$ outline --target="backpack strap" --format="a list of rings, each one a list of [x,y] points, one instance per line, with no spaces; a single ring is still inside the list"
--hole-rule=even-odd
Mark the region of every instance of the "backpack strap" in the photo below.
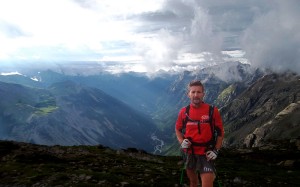
[[[185,132],[186,128],[186,125],[189,119],[188,115],[189,116],[190,105],[187,105],[185,108],[185,116],[186,116],[184,120],[183,118],[183,124],[182,131],[183,135],[184,135],[186,131]]]
[[[215,106],[211,105],[209,107],[209,121],[211,129],[212,135],[213,136],[214,136],[215,122],[214,118],[213,117],[214,111],[214,107]]]
[[[216,135],[215,126],[215,120],[213,116],[215,107],[213,106],[215,105],[210,105],[209,108],[209,120],[212,136],[212,137],[208,144],[210,144],[207,146],[211,148],[212,149],[213,149],[216,143],[217,133]]]

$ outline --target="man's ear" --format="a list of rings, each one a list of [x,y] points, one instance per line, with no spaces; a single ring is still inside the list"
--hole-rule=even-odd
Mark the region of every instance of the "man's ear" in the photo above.
[[[186,96],[189,98],[187,99],[191,99],[189,92],[188,92]]]

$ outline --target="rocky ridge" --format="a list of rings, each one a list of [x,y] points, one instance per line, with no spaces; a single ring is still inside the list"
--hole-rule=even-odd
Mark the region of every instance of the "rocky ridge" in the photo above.
[[[275,118],[270,121],[266,123],[262,126],[257,128],[250,134],[244,139],[244,145],[247,147],[258,147],[265,146],[268,140],[273,139],[275,138],[273,137],[283,138],[291,138],[291,142],[295,142],[296,147],[299,151],[300,149],[300,139],[295,138],[298,134],[296,133],[300,131],[300,101],[296,102],[298,103],[292,103],[287,107],[276,115]],[[294,134],[294,138],[290,137],[290,134]]]
[[[221,108],[226,133],[227,133],[225,144],[227,146],[237,146],[256,147],[268,142],[270,140],[298,139],[300,130],[299,116],[300,86],[300,79],[299,75],[288,73],[285,74],[268,74],[259,79],[251,85],[228,104]]]

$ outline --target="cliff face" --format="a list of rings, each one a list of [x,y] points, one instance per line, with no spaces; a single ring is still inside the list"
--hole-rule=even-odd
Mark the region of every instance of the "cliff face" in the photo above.
[[[266,123],[260,127],[257,128],[250,134],[244,139],[244,145],[247,147],[261,147],[266,146],[268,145],[268,141],[275,139],[279,140],[280,139],[291,139],[291,142],[295,142],[295,144],[298,150],[300,150],[300,140],[295,138],[299,137],[300,127],[300,101],[296,102],[298,103],[292,103],[287,107],[278,113],[275,117],[275,118]]]
[[[243,145],[247,147],[258,146],[269,140],[287,139],[294,139],[298,137],[300,133],[300,125],[298,116],[299,116],[300,84],[299,76],[292,74],[284,74],[280,75],[276,74],[269,74],[271,75],[266,75],[257,81],[228,104],[221,109],[227,135],[225,144],[228,146],[233,145]]]

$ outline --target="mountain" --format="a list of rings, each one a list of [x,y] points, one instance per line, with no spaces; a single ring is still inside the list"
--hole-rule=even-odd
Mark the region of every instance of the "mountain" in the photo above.
[[[262,77],[241,93],[227,105],[221,109],[227,135],[226,138],[226,145],[231,146],[229,145],[245,146],[249,147],[262,145],[262,142],[269,140],[294,139],[299,137],[300,131],[299,111],[300,76],[292,73],[276,74],[268,74]]]
[[[133,108],[141,108],[147,113],[151,113],[155,112],[159,104],[160,104],[158,100],[165,94],[168,87],[173,81],[175,75],[163,74],[161,76],[153,77],[148,77],[143,74],[131,72],[129,73],[112,74],[103,72],[95,75],[71,75],[59,73],[49,70],[45,71],[41,71],[36,73],[32,73],[28,75],[21,75],[0,76],[0,81],[10,83],[21,84],[27,86],[39,88],[46,88],[57,82],[72,81],[85,86],[97,88],[103,91],[109,95],[118,99],[125,103]]]
[[[193,71],[186,71],[179,75],[177,78],[169,88],[168,93],[169,98],[165,98],[165,105],[160,108],[158,117],[162,122],[165,128],[161,135],[165,140],[167,145],[164,150],[166,154],[178,154],[178,143],[174,135],[174,127],[178,112],[183,107],[189,104],[189,100],[187,96],[187,85],[192,80],[201,80],[205,88],[205,94],[204,101],[210,104],[212,104],[220,108],[229,103],[242,92],[260,77],[262,74],[261,70],[254,69],[247,64],[242,64],[238,62],[229,62],[227,63]]]
[[[85,86],[69,81],[55,83],[47,89],[33,88],[20,85],[0,82],[0,96],[4,99],[0,101],[0,107],[1,111],[0,118],[0,135],[2,139],[21,141],[47,145],[92,145],[101,144],[115,148],[135,147],[148,151],[152,151],[154,146],[151,140],[151,134],[155,132],[155,127],[151,119],[137,110],[130,107],[124,103],[106,94],[101,90]]]
[[[69,75],[48,70],[26,76],[18,75],[9,78],[0,76],[0,80],[13,83],[29,86],[31,91],[35,90],[33,96],[22,90],[10,92],[27,95],[26,99],[14,99],[19,101],[18,105],[26,109],[27,113],[15,113],[15,121],[29,120],[28,115],[40,107],[45,116],[51,116],[51,120],[64,126],[71,126],[74,130],[76,124],[82,128],[82,123],[94,124],[92,123],[103,124],[107,115],[112,126],[120,126],[119,121],[115,124],[112,115],[115,109],[108,108],[109,112],[103,113],[108,104],[104,108],[98,109],[101,104],[98,96],[109,102],[112,98],[125,105],[131,110],[138,114],[132,116],[142,116],[146,118],[145,123],[149,121],[155,130],[153,129],[152,140],[159,141],[164,150],[163,154],[178,154],[178,145],[174,133],[174,127],[179,109],[189,103],[186,93],[186,86],[191,80],[198,79],[202,81],[205,87],[205,101],[218,107],[223,117],[226,135],[224,145],[230,147],[259,147],[269,145],[273,141],[287,139],[293,142],[299,133],[298,110],[299,75],[288,72],[279,74],[260,70],[239,62],[226,62],[226,63],[192,71],[185,71],[179,74],[173,74],[155,77],[148,77],[142,74],[132,72],[115,75],[102,72],[96,75]],[[2,105],[6,104],[3,110],[7,110],[2,120],[10,121],[13,115],[9,115],[15,108],[9,110],[9,102],[2,101]],[[120,116],[121,121],[131,121],[136,117],[129,117],[118,111],[114,116]],[[31,119],[45,126],[51,122],[40,117],[38,122],[36,118]],[[91,137],[92,133],[79,130],[77,136],[82,133]],[[20,105],[27,100],[35,104]],[[82,121],[73,122],[73,118],[77,119],[78,115]],[[136,124],[144,123],[143,120],[139,120]],[[80,139],[79,143],[85,142],[84,138]],[[36,77],[35,81],[27,77]],[[71,82],[76,82],[75,86],[71,86]],[[106,142],[113,145],[117,142]],[[93,142],[94,140],[88,139],[87,142]],[[83,120],[81,116],[87,116]],[[112,135],[108,139],[114,139]],[[108,129],[108,125],[103,126]],[[92,103],[96,102],[97,106]]]
[[[238,62],[228,62],[226,63],[202,69],[197,69],[194,71],[186,71],[181,74],[167,74],[165,73],[155,77],[148,77],[143,74],[134,72],[117,74],[116,75],[103,72],[95,75],[71,75],[59,73],[49,70],[29,74],[31,75],[0,76],[0,80],[6,82],[20,84],[33,87],[46,88],[55,83],[70,80],[83,85],[100,89],[106,93],[124,102],[133,108],[140,107],[147,113],[156,116],[163,112],[172,108],[173,109],[172,114],[188,101],[185,95],[187,83],[193,79],[198,79],[202,80],[206,87],[206,102],[211,103],[215,103],[219,93],[232,83],[240,82],[242,86],[256,79],[256,76],[261,76],[248,64],[242,64]],[[28,77],[34,77],[37,82]]]
[[[186,72],[180,76],[174,83],[170,90],[170,95],[174,95],[173,99],[177,100],[177,103],[173,103],[175,109],[169,109],[171,115],[164,121],[169,121],[170,124],[163,133],[173,132],[171,135],[165,136],[166,144],[163,154],[178,154],[179,146],[173,131],[175,122],[179,108],[184,106],[189,103],[186,93],[186,86],[190,80],[197,79],[201,79],[205,87],[205,101],[218,107],[221,113],[225,130],[225,136],[224,147],[252,147],[273,149],[279,141],[289,140],[294,148],[299,150],[300,146],[295,145],[295,140],[299,139],[300,130],[299,115],[299,110],[300,76],[290,72],[280,73],[265,72],[249,69],[248,65],[238,64],[233,63],[226,67],[218,66],[191,72]],[[221,79],[218,73],[230,75],[232,72],[238,79]]]

